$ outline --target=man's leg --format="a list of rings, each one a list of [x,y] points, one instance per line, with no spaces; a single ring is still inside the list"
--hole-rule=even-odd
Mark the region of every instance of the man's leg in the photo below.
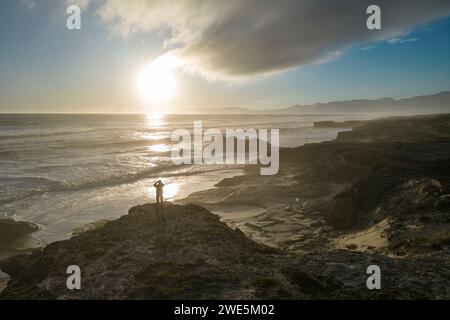
[[[159,216],[161,212],[159,211],[161,211],[160,208],[160,196],[158,195],[156,196],[157,208],[158,214]]]

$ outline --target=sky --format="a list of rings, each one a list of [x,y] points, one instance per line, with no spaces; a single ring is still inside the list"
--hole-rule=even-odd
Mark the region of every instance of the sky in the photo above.
[[[391,97],[398,98],[431,94],[450,89],[450,2],[446,0],[381,0],[375,1],[357,0],[206,0],[1,0],[0,5],[0,112],[103,113],[135,113],[158,112],[170,113],[236,107],[259,109],[282,108],[290,105],[353,99]],[[156,59],[169,56],[175,61],[170,68],[176,84],[175,94],[165,101],[150,101],[138,93],[136,82],[143,69]],[[81,30],[68,30],[66,7],[72,3],[81,7]],[[381,9],[381,30],[368,30],[366,8],[375,2]]]

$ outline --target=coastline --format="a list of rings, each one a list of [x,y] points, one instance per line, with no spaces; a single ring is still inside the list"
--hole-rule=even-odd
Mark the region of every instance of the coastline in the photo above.
[[[94,146],[102,146],[104,131],[111,132],[111,128],[105,128],[103,123],[98,123],[98,128],[80,130],[79,118],[74,118],[73,123],[73,133],[81,134],[75,150],[81,146],[81,160],[74,160],[74,173],[68,180],[63,177],[73,169],[57,166],[51,158],[41,173],[39,167],[31,164],[30,168],[38,168],[36,173],[25,173],[36,178],[20,178],[17,184],[21,186],[25,183],[33,183],[34,193],[21,195],[21,200],[5,204],[2,208],[2,214],[24,224],[31,222],[38,226],[40,230],[0,248],[0,259],[19,253],[24,250],[47,245],[53,242],[70,238],[72,231],[102,220],[111,220],[119,217],[135,204],[148,202],[154,200],[153,180],[164,179],[167,187],[165,193],[167,200],[176,202],[192,193],[210,189],[223,180],[238,175],[244,175],[244,166],[238,165],[227,166],[223,165],[213,166],[174,166],[162,164],[161,168],[153,167],[143,170],[139,166],[134,173],[132,162],[121,177],[115,169],[109,174],[109,168],[115,168],[113,161],[105,166],[93,166],[92,171],[101,173],[92,175],[83,173],[85,166],[79,163],[85,161],[84,152],[92,147],[89,138],[93,134]],[[306,120],[291,119],[281,116],[270,121],[265,118],[236,120],[244,126],[271,122],[286,130],[282,140],[286,147],[302,145],[308,141],[325,141],[334,139],[340,130],[349,130],[348,126],[337,128],[314,128],[308,116]],[[164,150],[160,145],[153,145],[153,140],[146,140],[150,134],[141,135],[148,130],[165,130],[165,125],[171,127],[170,121],[185,125],[176,117],[170,120],[147,119],[134,118],[134,130],[138,132],[138,141],[133,141],[135,133],[129,126],[126,131],[121,131],[123,125],[117,127],[118,132],[125,137],[112,145],[128,146],[132,139],[131,150],[126,152],[138,152],[139,156],[145,155],[144,162],[148,162],[146,148],[135,150],[135,142],[139,146],[145,142],[146,147]],[[59,147],[70,145],[65,136],[59,141],[54,142]],[[121,155],[126,153],[112,148],[114,152],[108,153],[108,157],[113,156],[117,150]],[[39,117],[29,119],[38,123],[44,120]],[[331,119],[331,115],[327,115],[316,119]],[[230,211],[230,204],[224,208],[225,213]],[[33,135],[28,135],[27,143],[32,141]],[[21,168],[17,167],[10,172],[20,172]],[[168,152],[154,155],[166,157]],[[52,182],[51,188],[47,189],[48,181]],[[372,118],[369,116],[359,116],[355,118]],[[53,144],[54,132],[49,139]],[[63,135],[69,131],[60,129]],[[73,182],[79,175],[80,181]],[[101,155],[105,155],[105,150],[101,150]],[[344,121],[348,117],[338,118]],[[109,121],[116,120],[113,116]],[[131,120],[125,120],[126,125]],[[138,121],[144,121],[144,126]],[[15,173],[19,177],[23,174]],[[48,172],[55,169],[54,173]],[[9,168],[3,168],[8,172]],[[124,165],[120,162],[119,167]]]
[[[274,177],[260,177],[258,167],[247,167],[244,175],[223,179],[212,189],[195,192],[176,202],[183,205],[171,205],[175,221],[186,218],[176,216],[188,208],[206,215],[218,214],[229,230],[237,229],[240,236],[233,237],[235,246],[250,242],[263,246],[269,255],[264,258],[271,271],[281,272],[279,277],[286,277],[285,269],[297,268],[305,273],[298,286],[289,274],[289,288],[283,287],[290,293],[282,298],[331,298],[340,296],[344,298],[413,298],[440,299],[450,297],[449,289],[439,282],[449,276],[450,256],[449,182],[450,172],[448,165],[450,158],[450,115],[391,118],[368,121],[351,131],[340,133],[336,140],[280,150],[280,173]],[[381,294],[369,294],[357,280],[367,261],[378,262],[391,276],[388,289]],[[51,244],[43,250],[51,255],[52,248],[59,247],[69,250],[72,242],[89,241],[91,236],[102,234],[103,241],[110,242],[107,230],[112,225],[119,226],[124,217],[68,240]],[[14,266],[30,267],[30,263],[42,263],[41,253],[36,252],[26,257],[16,257],[0,263],[0,267],[12,270]],[[254,288],[261,295],[242,296],[242,287],[226,298],[273,298],[275,293],[248,283],[244,289]],[[20,274],[12,274],[13,286],[4,292],[6,298],[13,297],[23,285]],[[188,229],[196,224],[187,217],[180,231],[170,237],[193,236]],[[202,239],[212,239],[208,232],[215,229],[221,222],[207,219],[211,224],[206,225]],[[153,212],[151,205],[134,207],[130,212]],[[346,291],[327,285],[327,281],[340,283],[350,288]],[[188,242],[179,244],[186,252],[186,260],[193,251]],[[309,292],[300,284],[314,280],[313,290]],[[202,248],[212,253],[224,244],[212,243],[210,248]],[[166,293],[168,299],[184,297],[176,292]],[[234,269],[234,262],[226,260],[223,267]],[[208,270],[207,278],[214,277],[218,270]],[[160,254],[151,252],[151,259],[161,259]],[[157,250],[166,245],[164,241],[155,244]],[[272,253],[282,262],[274,264]],[[36,291],[32,285],[27,291],[33,295]],[[145,232],[136,225],[130,225],[140,232]],[[222,297],[220,290],[211,297]],[[187,270],[183,269],[178,271],[185,277]],[[163,282],[158,282],[156,290],[160,290]],[[199,295],[207,293],[200,286]],[[242,268],[251,274],[249,265]],[[120,237],[127,239],[126,229]],[[107,265],[107,261],[100,257],[100,262]],[[200,261],[198,268],[206,267]],[[218,250],[216,258],[222,259]],[[156,235],[162,230],[155,228]],[[43,280],[37,277],[36,284]],[[124,297],[130,292],[123,291]],[[429,289],[423,293],[424,286]],[[320,278],[329,279],[324,282]]]
[[[74,231],[96,223],[103,220],[113,220],[118,218],[132,206],[137,202],[124,198],[111,198],[108,202],[108,207],[102,208],[103,213],[99,214],[94,214],[88,210],[85,213],[74,215],[69,211],[62,208],[58,209],[58,204],[54,210],[59,210],[58,221],[53,221],[47,220],[44,216],[30,224],[31,217],[22,216],[14,221],[19,226],[24,226],[33,225],[34,227],[28,230],[18,231],[8,239],[2,242],[0,249],[0,260],[35,248],[42,247],[54,242],[69,239]],[[167,183],[170,187],[174,187],[169,196],[169,201],[176,201],[180,198],[185,197],[191,192],[198,190],[208,189],[225,178],[239,174],[242,169],[234,168],[219,170],[207,170],[200,172],[183,172],[168,174]],[[150,178],[142,180],[131,185],[123,185],[109,187],[101,191],[103,197],[109,197],[109,194],[115,192],[113,189],[122,189],[125,195],[127,194],[126,190],[132,190],[136,189],[143,190],[142,195],[137,195],[138,202],[143,203],[149,201],[153,201],[154,195],[152,181],[158,177]],[[186,176],[189,180],[190,184],[186,184]],[[63,195],[56,194],[55,197],[63,197]],[[64,201],[59,203],[63,205]]]

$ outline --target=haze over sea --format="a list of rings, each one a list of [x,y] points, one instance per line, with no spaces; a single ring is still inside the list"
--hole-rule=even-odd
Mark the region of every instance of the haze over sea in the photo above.
[[[323,129],[313,128],[314,121],[331,120],[362,120],[372,118],[370,114],[286,115],[111,115],[1,114],[0,119],[0,215],[37,223],[42,230],[33,235],[33,244],[27,243],[19,246],[41,245],[69,237],[74,229],[91,222],[122,216],[133,205],[154,201],[153,181],[163,179],[165,183],[165,199],[170,200],[180,199],[193,192],[211,188],[223,178],[240,174],[242,166],[209,165],[175,166],[170,159],[171,151],[177,144],[169,140],[172,130],[181,128],[192,129],[195,120],[203,120],[203,130],[210,128],[256,128],[280,128],[280,147],[295,147],[310,143],[334,139],[338,132],[346,129]]]

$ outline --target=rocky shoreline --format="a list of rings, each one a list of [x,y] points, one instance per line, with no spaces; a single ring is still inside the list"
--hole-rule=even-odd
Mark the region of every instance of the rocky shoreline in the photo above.
[[[450,119],[450,115],[382,119],[356,124],[352,132],[341,132],[336,140],[280,151],[280,173],[275,176],[260,176],[258,167],[248,167],[245,175],[223,180],[214,189],[193,193],[178,205],[165,203],[165,220],[159,219],[153,204],[131,208],[128,215],[77,235],[68,240],[54,243],[25,255],[16,256],[0,262],[0,269],[12,276],[8,286],[0,295],[1,299],[282,299],[450,299]],[[79,265],[83,272],[83,290],[68,291],[66,287],[66,267],[73,264]],[[366,286],[366,267],[378,264],[382,273],[382,290],[368,290]]]
[[[431,244],[424,241],[413,250],[407,243],[413,241],[420,242],[420,238],[437,239],[442,238],[441,248],[448,248],[450,224],[449,215],[450,203],[450,115],[392,118],[369,121],[363,126],[358,125],[353,131],[341,132],[334,141],[306,145],[302,147],[280,150],[280,173],[274,177],[264,177],[257,174],[257,170],[249,168],[246,175],[223,180],[215,189],[198,192],[190,195],[184,202],[201,205],[213,211],[219,211],[224,207],[259,208],[259,213],[249,219],[242,218],[237,224],[244,232],[260,242],[298,252],[316,249],[322,250],[324,245],[334,248],[337,239],[359,233],[365,230],[372,232],[378,230],[385,246],[377,249],[384,254],[404,255],[414,253],[432,251]]]
[[[128,214],[97,229],[88,231],[65,241],[57,242],[27,255],[19,255],[4,261],[0,265],[12,278],[7,287],[0,295],[0,299],[372,299],[448,298],[450,292],[446,282],[450,274],[449,268],[436,262],[446,263],[442,257],[430,255],[425,259],[410,260],[389,258],[378,254],[369,254],[339,250],[296,255],[257,243],[249,239],[238,229],[232,230],[215,215],[203,208],[193,205],[184,206],[165,203],[164,220],[158,217],[156,204],[136,206]],[[376,291],[367,290],[365,268],[373,264],[379,265],[385,273],[383,279],[384,290]],[[66,288],[67,266],[77,264],[82,269],[82,289],[70,291]]]

